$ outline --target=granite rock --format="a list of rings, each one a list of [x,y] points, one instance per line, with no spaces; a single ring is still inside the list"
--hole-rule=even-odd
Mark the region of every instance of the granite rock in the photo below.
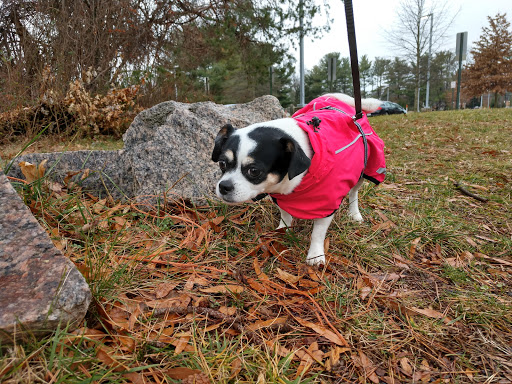
[[[18,164],[23,161],[34,164],[38,164],[47,159],[45,176],[53,180],[64,184],[64,180],[71,174],[76,174],[69,179],[86,190],[99,197],[109,194],[115,199],[134,196],[132,172],[125,150],[109,151],[96,151],[82,150],[65,152],[27,154],[15,159],[8,174],[13,177],[25,179]]]
[[[131,160],[131,167],[133,172],[135,195],[139,201],[146,200],[146,196],[160,195],[164,190],[172,197],[173,195],[199,201],[205,197],[213,196],[215,182],[221,174],[217,165],[211,161],[211,153],[214,139],[220,128],[227,123],[239,128],[258,122],[285,117],[284,111],[274,96],[263,96],[249,103],[225,106],[207,102],[187,104],[170,101],[158,105],[139,114],[123,137],[126,151]]]
[[[50,238],[34,217],[13,188],[4,174],[0,171],[0,342],[11,342],[16,338],[22,337],[27,331],[33,334],[43,334],[56,329],[58,325],[64,326],[68,325],[72,328],[84,318],[91,300],[91,293],[85,280],[71,261],[55,248]]]
[[[191,134],[200,134],[203,130],[217,132],[221,126],[229,122],[235,127],[240,128],[256,122],[276,119],[284,117],[285,113],[277,98],[268,95],[257,98],[249,103],[241,104],[221,105],[210,102],[200,102],[191,104],[172,101],[163,102],[138,114],[123,137],[125,149],[132,149],[136,144],[146,143],[158,136],[158,128],[163,127],[172,131],[192,130]]]

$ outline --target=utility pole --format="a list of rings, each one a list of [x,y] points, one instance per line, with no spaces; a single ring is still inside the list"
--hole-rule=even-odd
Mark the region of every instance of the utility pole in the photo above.
[[[273,93],[273,66],[270,66],[269,69],[269,79],[270,91],[270,95],[274,94]]]
[[[460,109],[460,94],[461,82],[462,60],[465,60],[467,45],[467,32],[461,32],[457,34],[456,48],[456,52],[458,56],[459,63],[458,64],[458,78],[457,85],[456,106],[456,110]]]
[[[426,96],[426,108],[429,108],[429,101],[430,81],[430,73],[432,45],[433,24],[433,13],[431,13],[426,16],[430,16],[430,29],[429,46],[429,50],[427,66],[427,77]]]
[[[299,35],[300,33],[300,95],[299,106],[302,107],[305,105],[305,101],[304,78],[304,41],[303,20],[304,16],[303,5],[303,0],[300,0],[299,5],[300,30]]]

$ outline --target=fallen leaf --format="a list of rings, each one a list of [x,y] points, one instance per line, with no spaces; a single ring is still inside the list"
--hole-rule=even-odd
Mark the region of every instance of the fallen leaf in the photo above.
[[[19,163],[19,166],[21,171],[25,177],[27,182],[31,183],[43,177],[45,172],[45,166],[48,159],[44,159],[39,165],[35,165],[28,162],[23,161]]]
[[[240,372],[242,368],[242,362],[240,358],[236,358],[232,361],[231,366],[231,370],[229,379],[232,379],[236,377]]]
[[[474,255],[475,257],[488,260],[493,261],[497,263],[509,266],[512,266],[512,262],[498,258],[490,257],[486,255],[481,253],[475,252]]]
[[[128,329],[129,331],[133,331],[134,328],[139,316],[141,315],[143,311],[142,310],[140,305],[136,305],[138,306],[134,309],[130,315],[128,325]]]
[[[164,370],[163,372],[172,379],[176,380],[180,380],[188,378],[188,377],[196,374],[200,374],[203,372],[199,370],[183,367],[175,367],[177,368],[172,368]]]
[[[163,308],[182,307],[187,307],[191,300],[191,297],[187,294],[182,294],[178,296],[171,298],[160,300],[152,300],[145,303],[150,308],[159,309]]]
[[[253,261],[253,265],[257,278],[263,281],[268,281],[269,279],[267,275],[261,271],[261,269],[257,258],[254,258]]]
[[[195,285],[207,286],[210,282],[206,279],[200,276],[195,275],[191,275],[183,288],[185,291],[189,291],[193,289]]]
[[[181,354],[184,351],[191,351],[189,350],[191,349],[187,350],[187,347],[192,347],[192,351],[194,351],[194,347],[188,345],[189,339],[190,341],[191,336],[182,336],[172,344],[176,347],[175,348],[174,354],[177,355]]]
[[[418,314],[421,314],[426,316],[430,318],[441,319],[446,323],[450,323],[452,320],[448,317],[437,311],[429,308],[423,309],[418,308],[414,307],[409,307],[408,309]]]
[[[246,289],[242,286],[233,284],[228,284],[226,285],[219,285],[207,288],[201,289],[200,290],[201,292],[206,293],[241,293]]]
[[[340,360],[340,356],[342,353],[350,351],[350,348],[335,346],[329,351],[324,354],[324,358],[327,358],[326,363],[326,370],[329,371],[338,364],[339,360]]]
[[[264,295],[271,294],[276,294],[277,292],[273,289],[264,285],[261,283],[252,278],[247,278],[246,280],[250,287],[259,293]]]
[[[327,328],[318,324],[302,319],[297,317],[296,320],[302,325],[306,327],[310,328],[320,335],[326,338],[336,344],[342,346],[349,347],[348,342],[344,338],[339,336],[335,333]]]
[[[96,351],[96,357],[103,363],[107,365],[117,372],[126,371],[130,369],[129,367],[122,364],[118,361],[111,357],[112,351],[107,347],[103,345],[98,347]],[[134,384],[145,384],[144,376],[140,373],[136,372],[127,372],[122,374],[122,376],[128,379]]]
[[[362,287],[360,291],[362,292],[360,294],[361,300],[363,300],[371,293],[372,289],[371,287],[365,286],[363,287]]]
[[[380,381],[378,377],[375,372],[376,368],[372,361],[361,351],[359,349],[358,354],[359,352],[359,358],[354,359],[354,362],[362,368],[366,377],[371,381],[376,384],[378,384]]]
[[[155,288],[155,294],[156,298],[160,299],[167,296],[178,284],[178,282],[176,281],[172,281],[170,282],[166,282],[158,284]]]
[[[315,281],[312,281],[307,279],[301,278],[299,281],[299,286],[309,288],[315,288],[319,287],[319,283]]]
[[[321,361],[323,354],[318,348],[318,343],[314,341],[302,355],[300,363],[295,376],[295,379],[301,376],[307,372],[315,360],[321,363]]]
[[[474,247],[478,247],[477,243],[469,237],[467,236],[465,236],[466,241],[472,246]]]
[[[413,369],[408,358],[406,357],[404,357],[400,359],[400,365],[404,374],[410,377],[412,377],[413,373]]]
[[[409,258],[411,259],[413,258],[415,254],[419,243],[420,243],[421,239],[421,237],[419,237],[415,239],[411,242],[411,245],[409,251]]]
[[[302,278],[300,276],[296,276],[280,269],[281,268],[277,268],[276,271],[277,271],[276,276],[277,277],[286,283],[287,283],[293,286],[294,285]]]
[[[278,342],[274,339],[275,340],[271,340],[265,341],[265,344],[272,349],[275,353],[281,357],[286,357],[290,359],[290,360],[294,358],[296,351],[292,351],[283,346]]]
[[[392,228],[396,227],[396,224],[389,220],[376,224],[373,226],[372,227],[372,231],[376,232],[377,231],[381,230],[382,231],[388,230]]]
[[[420,365],[421,372],[422,374],[420,380],[427,383],[430,382],[431,378],[431,373],[432,369],[426,359],[423,359]]]
[[[67,173],[63,180],[65,184],[69,187],[69,183],[74,176],[78,175],[81,171],[70,171],[72,172],[67,172]]]
[[[443,261],[447,264],[455,268],[461,268],[468,265],[474,258],[473,254],[467,251],[465,251],[460,254],[461,255],[457,255],[457,257],[451,258],[447,258]]]
[[[256,330],[272,326],[279,325],[284,325],[289,317],[278,317],[278,318],[262,321],[264,320],[259,320],[254,323],[253,323],[246,327],[251,331],[256,331]]]

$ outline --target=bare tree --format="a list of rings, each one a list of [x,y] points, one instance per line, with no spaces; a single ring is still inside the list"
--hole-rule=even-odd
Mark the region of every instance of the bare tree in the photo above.
[[[0,106],[12,107],[31,103],[38,99],[48,86],[57,91],[65,94],[70,82],[91,74],[85,83],[93,93],[104,93],[113,84],[118,84],[136,70],[143,72],[148,68],[170,71],[178,67],[184,72],[236,54],[242,56],[241,64],[254,63],[262,50],[282,50],[284,36],[297,35],[299,28],[299,13],[294,0],[175,0],[169,1],[133,0],[0,0]],[[319,8],[314,0],[305,0],[303,10],[306,19],[312,17]],[[282,60],[272,57],[257,68],[266,74],[269,65]],[[313,32],[324,29],[308,23],[305,28]],[[255,72],[254,66],[246,68],[247,73]],[[247,76],[254,83],[253,77]]]
[[[432,0],[429,2],[426,0],[402,0],[397,13],[397,22],[393,23],[393,28],[386,32],[389,43],[411,61],[415,70],[415,106],[419,109],[419,100],[418,95],[420,87],[420,78],[421,70],[420,64],[421,58],[428,50],[430,37],[432,38],[432,52],[436,51],[446,37],[447,30],[458,13],[450,10],[448,0]],[[431,20],[433,21],[432,28],[432,36],[430,36],[430,25]]]

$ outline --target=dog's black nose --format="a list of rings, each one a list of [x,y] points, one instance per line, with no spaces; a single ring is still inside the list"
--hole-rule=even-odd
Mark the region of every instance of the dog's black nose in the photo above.
[[[222,195],[225,195],[234,190],[234,186],[231,180],[224,180],[219,183],[219,190]]]

